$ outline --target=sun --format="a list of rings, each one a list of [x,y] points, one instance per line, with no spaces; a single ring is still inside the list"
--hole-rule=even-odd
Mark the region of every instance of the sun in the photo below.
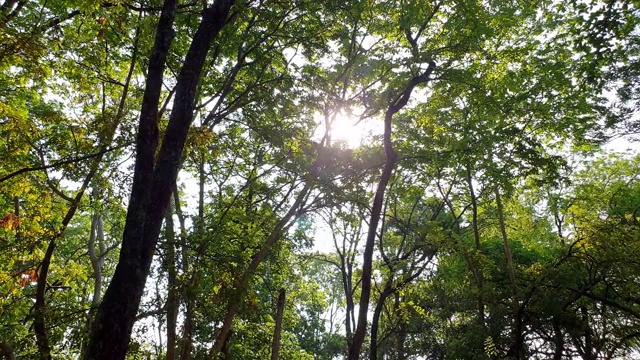
[[[347,148],[354,149],[362,146],[368,142],[374,134],[382,134],[383,128],[383,123],[378,124],[374,119],[362,120],[357,117],[345,113],[341,111],[333,116],[329,122],[329,131],[328,133],[331,145],[338,146],[346,146]],[[313,135],[314,141],[319,141],[325,136],[326,128],[326,120],[319,114],[314,117],[318,125]]]
[[[356,148],[362,146],[364,141],[370,136],[370,132],[366,125],[366,121],[358,121],[359,119],[348,115],[340,113],[334,119],[330,126],[331,143],[336,144],[341,143],[346,145],[349,148]]]

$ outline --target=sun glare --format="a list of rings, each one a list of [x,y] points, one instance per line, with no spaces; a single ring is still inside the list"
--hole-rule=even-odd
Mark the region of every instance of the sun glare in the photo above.
[[[349,148],[353,149],[361,146],[372,134],[376,132],[376,128],[371,120],[367,121],[360,121],[355,117],[354,117],[341,113],[335,117],[330,125],[330,132],[329,132],[332,145],[342,144]],[[317,122],[319,125],[314,134],[314,138],[318,141],[325,135],[325,123],[323,118],[318,115]]]
[[[346,143],[347,147],[352,148],[356,148],[360,146],[368,134],[364,122],[357,123],[357,120],[349,116],[338,116],[331,125],[331,131],[330,131],[332,143]]]

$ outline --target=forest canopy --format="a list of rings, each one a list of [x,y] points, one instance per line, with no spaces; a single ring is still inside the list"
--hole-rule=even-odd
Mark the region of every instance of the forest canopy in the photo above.
[[[640,7],[636,2],[621,0],[396,0],[55,0],[0,0],[0,221],[0,359],[273,359],[400,359],[628,359],[640,357],[640,153],[635,149],[640,131]]]

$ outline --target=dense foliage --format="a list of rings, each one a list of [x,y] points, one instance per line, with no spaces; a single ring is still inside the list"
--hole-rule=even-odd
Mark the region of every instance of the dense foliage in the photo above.
[[[637,140],[640,91],[640,7],[631,1],[323,0],[270,1],[264,0],[0,0],[0,241],[0,359],[498,359],[629,359],[640,355],[640,154],[621,148]]]

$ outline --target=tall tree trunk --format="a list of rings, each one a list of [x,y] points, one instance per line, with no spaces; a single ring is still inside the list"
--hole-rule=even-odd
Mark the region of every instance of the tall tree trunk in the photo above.
[[[227,336],[224,341],[220,354],[222,359],[229,359],[229,354],[231,337],[233,333],[233,331],[228,331]]]
[[[513,258],[513,256],[506,230],[506,224],[504,215],[504,211],[499,188],[496,188],[495,192],[496,202],[498,213],[499,225],[504,247],[508,273],[514,305],[513,328],[513,343],[510,351],[510,355],[521,360],[525,358],[524,343],[522,324],[523,309],[520,304],[517,298],[517,288]]]
[[[51,359],[51,350],[47,334],[45,322],[46,309],[45,298],[49,270],[58,239],[62,237],[66,228],[75,214],[83,195],[98,167],[96,163],[90,171],[63,219],[59,232],[55,234],[48,244],[43,260],[40,265],[40,271],[38,277],[36,292],[36,301],[34,305],[34,321],[33,326],[36,337],[36,343],[38,347],[40,359]]]
[[[479,229],[478,224],[478,209],[477,200],[473,186],[473,184],[470,167],[467,167],[467,182],[472,204],[472,225],[475,243],[476,254],[472,259],[473,272],[478,292],[478,300],[477,305],[478,309],[477,320],[478,324],[481,328],[485,328],[485,315],[484,292],[484,277],[482,269],[477,266],[477,261],[475,260],[475,256],[481,256],[481,246]]]
[[[495,193],[498,212],[499,224],[500,230],[502,237],[505,254],[507,265],[507,269],[511,287],[513,295],[515,296],[517,290],[516,285],[516,281],[514,265],[512,252],[509,242],[506,230],[506,224],[504,216],[504,212],[500,194],[500,190],[496,187]]]
[[[408,102],[415,86],[427,81],[436,64],[431,60],[425,72],[419,76],[413,77],[402,93],[388,108],[385,115],[384,124],[384,136],[383,140],[384,144],[386,159],[379,183],[374,198],[369,225],[363,258],[361,289],[361,295],[359,305],[359,310],[357,324],[352,343],[349,349],[348,360],[359,360],[360,352],[366,334],[367,324],[367,318],[371,288],[371,282],[373,259],[373,254],[378,225],[380,220],[385,191],[394,168],[397,156],[393,150],[391,137],[393,116],[405,106]]]
[[[87,315],[86,324],[87,333],[91,331],[92,319],[100,303],[102,283],[102,272],[104,260],[106,253],[104,242],[104,232],[102,218],[101,214],[95,213],[92,216],[90,235],[88,246],[88,254],[92,265],[94,280],[94,288],[91,301],[91,307]],[[87,343],[83,341],[81,348],[81,358],[86,357]],[[96,241],[98,244],[98,252],[96,252]]]
[[[276,314],[274,334],[272,346],[271,360],[278,360],[279,356],[282,323],[285,304],[285,289],[281,287],[278,298]]]
[[[177,79],[174,103],[162,144],[154,164],[158,139],[157,116],[165,62],[173,35],[172,27],[177,4],[176,0],[165,0],[157,29],[154,47],[151,57],[141,113],[136,146],[136,160],[132,186],[119,261],[112,279],[96,316],[90,339],[87,359],[124,359],[138,308],[142,296],[165,213],[177,176],[179,164],[187,134],[193,118],[196,90],[202,68],[211,43],[226,22],[233,0],[217,0],[203,12],[202,20],[194,36]]]
[[[396,334],[396,352],[397,360],[406,360],[405,344],[406,338],[406,327],[405,322],[402,316],[400,306],[401,303],[400,298],[400,294],[396,291],[395,296],[394,309],[396,314],[399,318],[399,328]]]
[[[166,252],[166,263],[168,276],[167,303],[166,307],[167,311],[167,341],[166,360],[175,360],[176,350],[176,333],[178,310],[179,305],[178,290],[175,249],[176,245],[175,229],[173,219],[174,207],[170,201],[168,210],[166,214],[165,225],[166,243],[167,247]]]

